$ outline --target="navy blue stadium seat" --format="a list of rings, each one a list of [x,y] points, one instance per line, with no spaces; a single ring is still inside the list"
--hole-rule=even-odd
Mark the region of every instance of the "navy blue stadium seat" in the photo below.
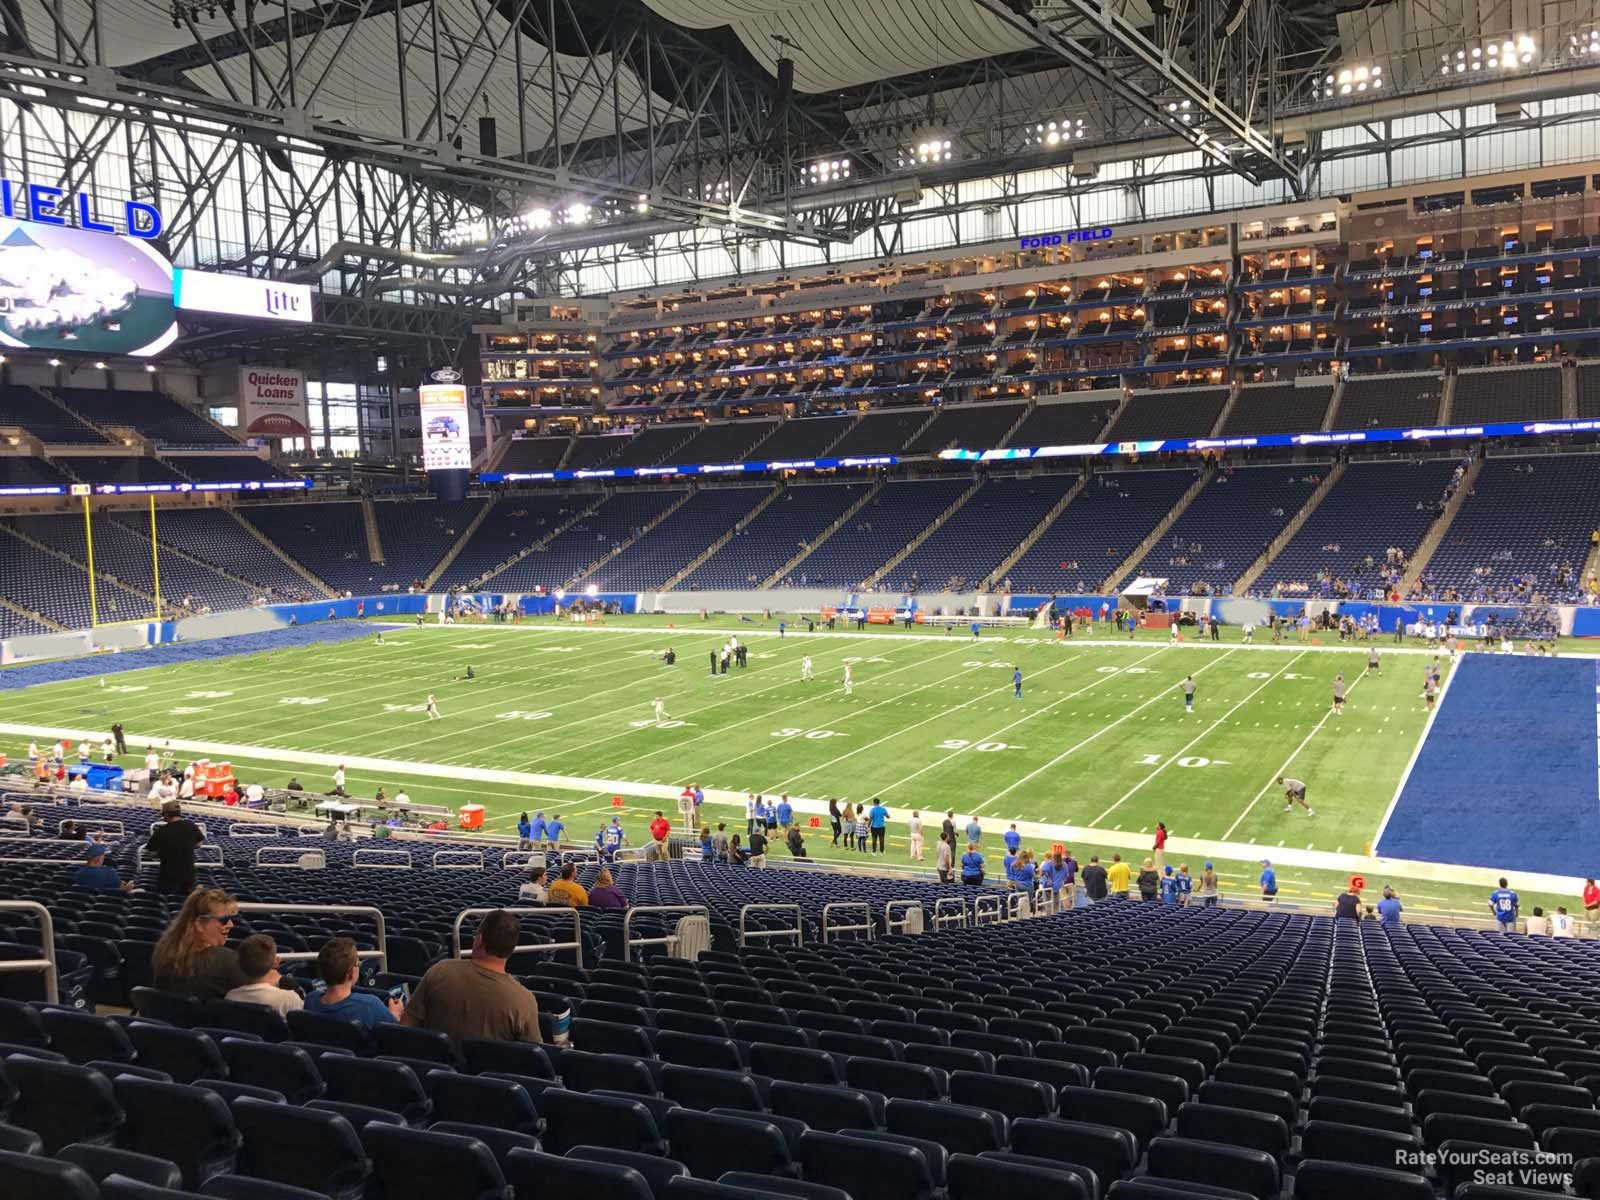
[[[603,1196],[620,1200],[655,1200],[648,1180],[630,1166],[576,1157],[567,1157],[518,1149],[507,1156],[505,1176],[518,1196]]]
[[[73,1144],[62,1148],[54,1157],[81,1167],[97,1184],[112,1174],[118,1174],[156,1186],[176,1189],[182,1187],[182,1174],[177,1164],[169,1160],[116,1147]]]
[[[392,1062],[330,1054],[321,1060],[319,1069],[327,1086],[326,1095],[330,1098],[381,1108],[400,1114],[411,1124],[425,1120],[431,1111],[431,1104],[414,1071],[408,1066]]]
[[[127,1116],[119,1140],[131,1150],[176,1162],[182,1171],[185,1187],[196,1188],[212,1176],[232,1171],[241,1140],[227,1105],[215,1092],[190,1085],[156,1082],[120,1074],[114,1082],[114,1090]]]
[[[594,1096],[564,1089],[546,1089],[537,1100],[538,1111],[545,1121],[544,1143],[551,1151],[563,1154],[577,1145],[592,1145],[655,1154],[665,1153],[665,1144],[649,1109],[640,1101],[604,1096]]]
[[[888,1200],[930,1200],[937,1186],[927,1155],[917,1146],[896,1142],[882,1135],[866,1139],[819,1131],[809,1131],[801,1138],[801,1162],[807,1180],[835,1186],[851,1194],[881,1196]]]
[[[949,1159],[947,1171],[950,1200],[1012,1200],[1019,1195],[1040,1193],[1058,1200],[1094,1200],[1094,1189],[1077,1174],[1058,1168],[1053,1170],[1028,1164],[1007,1162],[965,1154],[956,1154]]]
[[[20,1092],[10,1122],[36,1132],[43,1141],[46,1153],[52,1153],[70,1143],[111,1144],[123,1122],[123,1111],[106,1076],[86,1068],[13,1054],[5,1059],[6,1070]]]
[[[233,1106],[233,1119],[243,1138],[238,1168],[249,1176],[270,1179],[325,1194],[335,1200],[355,1200],[364,1193],[371,1165],[355,1129],[339,1114],[242,1097]]]
[[[688,1177],[690,1173],[685,1164],[675,1159],[606,1147],[578,1146],[567,1152],[566,1158],[607,1164],[631,1169],[639,1173],[646,1181],[654,1197],[663,1197],[671,1180]]]
[[[662,1067],[661,1088],[663,1095],[687,1107],[708,1110],[715,1107],[747,1108],[757,1112],[765,1107],[766,1101],[763,1091],[765,1077],[758,1077],[739,1072],[667,1064]]]
[[[885,1114],[888,1131],[938,1142],[951,1152],[975,1155],[1002,1149],[1008,1142],[1008,1122],[1003,1114],[989,1110],[947,1103],[896,1099],[887,1101]]]
[[[372,1122],[359,1135],[372,1164],[374,1180],[386,1200],[512,1200],[512,1192],[492,1152],[479,1139]]]
[[[1140,1159],[1139,1144],[1132,1133],[1125,1129],[1076,1120],[1043,1120],[1029,1119],[1012,1123],[1010,1146],[1016,1153],[1081,1165],[1092,1170],[1103,1188],[1132,1172]]]
[[[192,1083],[201,1079],[220,1079],[228,1076],[228,1069],[217,1045],[209,1038],[186,1029],[135,1021],[126,1026],[126,1034],[137,1053],[139,1064],[162,1070],[177,1082]]]
[[[80,1168],[68,1162],[36,1156],[0,1151],[0,1194],[11,1200],[98,1200],[96,1181]]]
[[[319,1193],[276,1182],[233,1175],[220,1175],[209,1180],[200,1188],[200,1194],[215,1200],[318,1200]]]
[[[434,1071],[423,1081],[433,1105],[432,1117],[435,1122],[449,1121],[487,1126],[525,1134],[538,1134],[541,1123],[532,1099],[524,1088],[507,1080],[458,1074],[453,1072]]]

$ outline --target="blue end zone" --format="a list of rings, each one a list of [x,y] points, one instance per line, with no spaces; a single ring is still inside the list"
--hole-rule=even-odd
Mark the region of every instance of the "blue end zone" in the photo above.
[[[1600,797],[1597,793],[1597,664],[1592,661],[1516,657],[1496,658],[1475,654],[1463,658],[1376,850],[1379,854],[1410,859],[1582,877],[1595,874],[1594,848],[1600,839]]]
[[[374,635],[380,631],[406,628],[402,625],[380,623],[336,622],[323,624],[295,626],[243,635],[161,645],[114,654],[105,653],[87,657],[13,666],[0,670],[0,691],[16,690],[41,684],[139,670],[152,667],[324,643],[335,643]]]

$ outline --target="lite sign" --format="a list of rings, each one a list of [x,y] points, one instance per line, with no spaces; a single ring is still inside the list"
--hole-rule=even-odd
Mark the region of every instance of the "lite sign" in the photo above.
[[[174,302],[177,309],[256,319],[308,323],[313,319],[311,286],[307,284],[297,284],[179,268],[174,270]]]

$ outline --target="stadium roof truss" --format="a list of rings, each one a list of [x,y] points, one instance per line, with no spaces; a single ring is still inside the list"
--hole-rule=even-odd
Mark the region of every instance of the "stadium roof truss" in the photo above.
[[[1599,14],[1570,0],[1335,0],[660,0],[216,0],[2,0],[0,25],[0,168],[11,178],[157,204],[167,216],[166,247],[177,263],[309,280],[346,301],[339,324],[397,338],[458,336],[509,295],[629,290],[971,246],[1031,232],[1199,214],[1600,156],[1595,94],[1600,88]]]

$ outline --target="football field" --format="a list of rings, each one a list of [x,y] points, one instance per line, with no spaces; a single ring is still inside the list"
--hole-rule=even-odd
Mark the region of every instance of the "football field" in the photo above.
[[[920,810],[934,840],[943,812],[980,819],[990,848],[1012,821],[1035,848],[1066,840],[1078,854],[1119,850],[1137,866],[1159,821],[1172,833],[1167,862],[1217,860],[1234,889],[1250,888],[1262,857],[1279,859],[1286,897],[1329,898],[1349,873],[1342,857],[1369,854],[1430,719],[1420,695],[1429,653],[1378,643],[1381,669],[1367,670],[1367,648],[1307,642],[1171,644],[1164,633],[1064,639],[1033,629],[796,632],[779,637],[776,619],[624,617],[594,628],[555,623],[394,626],[352,629],[350,639],[43,684],[5,693],[0,743],[16,759],[36,731],[101,731],[120,720],[135,750],[150,742],[233,762],[241,779],[281,787],[293,774],[311,791],[326,790],[333,766],[346,763],[353,795],[404,789],[418,802],[485,804],[491,831],[509,833],[523,809],[562,814],[570,840],[585,841],[616,811],[637,843],[655,807],[674,815],[677,791],[697,783],[711,795],[703,817],[744,831],[743,793],[790,794],[808,824],[830,798],[857,803],[881,797],[894,816],[888,860],[905,864],[904,817]],[[1477,911],[1481,888],[1437,874],[1415,885],[1417,909]],[[734,634],[749,646],[749,666],[712,674],[708,657]],[[1315,815],[1285,811],[1278,775],[1304,779]],[[859,857],[831,846],[826,815],[807,832],[812,857]],[[1332,711],[1333,681],[1341,673],[1348,689],[1344,712]],[[1184,707],[1182,682],[1193,676],[1194,710]],[[432,720],[423,708],[431,691],[442,715]],[[1440,655],[1448,703],[1451,662]]]

